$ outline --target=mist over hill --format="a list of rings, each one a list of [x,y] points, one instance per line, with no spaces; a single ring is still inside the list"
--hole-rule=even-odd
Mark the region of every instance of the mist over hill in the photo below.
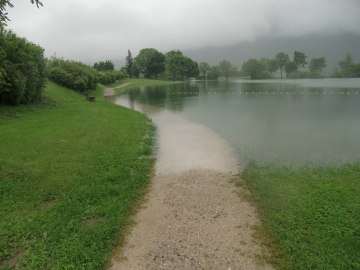
[[[327,70],[331,71],[336,68],[339,60],[343,59],[346,53],[350,53],[353,57],[355,62],[360,62],[360,35],[350,34],[339,34],[330,36],[308,35],[303,37],[293,38],[272,38],[268,37],[259,39],[252,42],[243,42],[235,45],[223,47],[209,47],[193,50],[188,50],[184,51],[185,54],[199,62],[205,61],[212,65],[215,65],[223,59],[227,59],[240,68],[243,62],[250,58],[260,58],[262,57],[273,58],[278,52],[282,51],[289,54],[292,59],[294,50],[302,51],[308,56],[308,60],[314,57],[320,57],[325,56],[327,60]]]

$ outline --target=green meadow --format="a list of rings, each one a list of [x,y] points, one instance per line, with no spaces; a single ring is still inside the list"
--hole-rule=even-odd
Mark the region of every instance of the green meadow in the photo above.
[[[34,105],[0,106],[0,269],[103,269],[109,261],[114,246],[121,243],[126,229],[131,222],[130,217],[148,186],[153,160],[155,128],[144,115],[107,102],[102,97],[103,85],[91,94],[96,96],[96,102],[88,102],[84,96],[48,81],[42,102]]]

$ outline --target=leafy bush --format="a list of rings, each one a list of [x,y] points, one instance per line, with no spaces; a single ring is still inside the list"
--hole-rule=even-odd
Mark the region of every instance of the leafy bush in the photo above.
[[[74,61],[53,58],[47,62],[48,71],[48,77],[55,82],[61,85],[75,90],[75,91],[83,93],[84,92],[95,89],[97,84],[99,81],[98,75],[96,70],[82,63]]]
[[[43,87],[46,79],[45,70],[45,62],[43,54],[43,49],[39,46],[32,43],[23,38],[18,37],[13,33],[0,28],[0,103],[11,104],[15,105],[22,103],[33,103],[40,100]]]
[[[101,71],[103,72],[98,72],[98,76],[99,80],[100,83],[105,85],[108,84],[114,83],[117,79],[117,72],[113,71]]]

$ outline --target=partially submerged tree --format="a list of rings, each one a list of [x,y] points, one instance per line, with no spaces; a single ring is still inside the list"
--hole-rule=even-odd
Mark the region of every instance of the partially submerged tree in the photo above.
[[[201,62],[199,65],[199,73],[200,77],[207,79],[209,70],[210,70],[210,65],[206,62]]]
[[[182,80],[193,77],[197,77],[199,74],[199,67],[197,63],[190,58],[186,56],[184,56],[182,52],[178,50],[174,50],[167,52],[165,55],[165,66],[168,78],[172,80]]]
[[[257,79],[265,79],[270,78],[270,74],[267,69],[267,65],[268,59],[264,59],[258,60],[254,58],[252,58],[245,62],[242,66],[242,72],[250,77],[252,80]]]
[[[278,68],[280,69],[281,79],[283,76],[283,72],[285,67],[288,62],[290,62],[290,58],[289,58],[288,54],[282,53],[284,52],[281,52],[277,53],[275,58],[277,62],[278,66]]]
[[[223,60],[219,63],[218,67],[221,75],[228,79],[229,77],[230,76],[235,74],[237,70],[237,67],[233,65],[227,60]]]
[[[306,57],[305,53],[299,51],[295,51],[294,53],[294,57],[293,62],[295,64],[296,68],[297,71],[300,67],[304,68],[305,67],[307,63],[306,58],[307,60],[307,55]]]
[[[325,57],[321,57],[319,58],[315,58],[311,59],[311,60],[309,64],[309,71],[313,73],[320,73],[325,69],[327,65]]]

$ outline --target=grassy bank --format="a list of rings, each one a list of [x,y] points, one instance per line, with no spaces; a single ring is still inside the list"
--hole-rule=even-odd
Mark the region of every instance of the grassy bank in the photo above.
[[[97,97],[96,102],[87,102],[84,97],[70,90],[49,82],[45,90],[46,101],[37,105],[14,107],[0,106],[0,269],[12,269],[16,267],[20,269],[103,269],[110,257],[113,246],[120,240],[124,228],[129,222],[129,217],[137,200],[145,192],[153,162],[152,157],[154,128],[143,115],[103,101],[101,87],[94,93]]]
[[[164,80],[160,80],[140,79],[125,79],[110,85],[108,86],[111,87],[115,87],[119,86],[123,84],[129,84],[128,86],[116,89],[115,89],[117,94],[123,93],[124,92],[132,88],[139,87],[146,87],[155,86],[168,85],[178,83],[182,83],[180,82]]]
[[[256,199],[266,232],[270,236],[271,244],[274,248],[275,256],[272,262],[280,269],[360,269],[360,164],[336,167],[318,168],[302,168],[294,169],[282,167],[278,168],[250,164],[244,174],[246,182]]]

